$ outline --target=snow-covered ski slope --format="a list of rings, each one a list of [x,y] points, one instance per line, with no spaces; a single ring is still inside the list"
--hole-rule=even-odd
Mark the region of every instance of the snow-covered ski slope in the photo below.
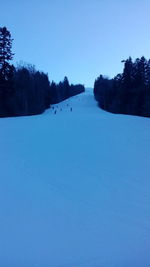
[[[38,116],[11,118],[0,119],[0,267],[6,267],[145,267],[150,267],[150,122],[148,118],[110,114],[99,109],[91,91],[87,92],[53,106],[53,108]]]

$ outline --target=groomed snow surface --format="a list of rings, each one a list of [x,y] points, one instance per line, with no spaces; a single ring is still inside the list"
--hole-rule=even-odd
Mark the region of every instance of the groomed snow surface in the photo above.
[[[99,109],[90,89],[89,91],[58,104],[41,115],[37,116],[0,119],[0,267],[7,267],[144,267],[150,267],[150,138],[150,122],[148,118],[110,114]]]

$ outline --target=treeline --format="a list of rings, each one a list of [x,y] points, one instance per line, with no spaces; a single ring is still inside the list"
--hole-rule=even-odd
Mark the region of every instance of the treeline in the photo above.
[[[108,79],[108,78],[101,75],[95,80],[94,87],[94,92],[95,98],[98,102],[100,107],[104,109],[113,113],[117,113],[134,115],[150,117],[150,60],[146,60],[144,57],[138,58],[133,62],[131,56],[126,60],[122,61],[124,65],[123,73],[119,74],[112,79]]]
[[[52,83],[50,85],[51,104],[55,104],[60,102],[70,97],[81,93],[85,91],[85,90],[84,86],[80,84],[76,85],[70,84],[72,85],[70,85],[67,77],[65,77],[63,81],[58,84],[56,84],[53,80]]]
[[[0,117],[14,116],[29,115],[33,115],[42,113],[45,109],[49,108],[51,104],[60,102],[74,95],[81,93],[85,91],[84,85],[70,85],[66,76],[63,81],[58,84],[54,82],[50,83],[48,75],[42,72],[36,70],[34,66],[30,65],[26,65],[15,67],[9,62],[13,59],[12,46],[12,42],[13,40],[10,33],[5,26],[4,28],[0,28]]]

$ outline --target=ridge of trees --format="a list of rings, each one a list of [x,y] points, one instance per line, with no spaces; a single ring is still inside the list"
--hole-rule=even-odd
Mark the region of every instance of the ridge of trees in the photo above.
[[[124,65],[123,73],[119,74],[112,79],[108,79],[108,78],[101,75],[95,80],[94,87],[94,92],[95,98],[98,102],[101,108],[110,112],[115,113],[134,115],[150,117],[150,60],[146,60],[144,56],[140,57],[142,58],[138,58],[133,62],[131,56],[126,60],[122,61]]]
[[[6,27],[0,27],[0,117],[31,115],[39,114],[45,111],[45,109],[49,108],[51,104],[58,103],[74,95],[84,92],[85,90],[84,86],[79,84],[77,85],[70,85],[67,77],[65,77],[63,81],[57,84],[53,81],[50,83],[48,75],[43,72],[37,71],[34,66],[30,65],[22,65],[15,67],[10,63],[13,58],[14,54],[12,52],[12,42],[13,40],[10,33]]]

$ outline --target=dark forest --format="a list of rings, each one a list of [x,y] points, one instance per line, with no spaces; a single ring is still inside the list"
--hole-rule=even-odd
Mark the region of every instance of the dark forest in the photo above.
[[[12,44],[13,40],[10,33],[6,27],[1,27],[0,30],[0,117],[31,115],[39,114],[45,111],[45,109],[50,108],[50,104],[58,103],[70,97],[85,91],[84,86],[79,84],[77,85],[70,85],[67,77],[65,77],[63,81],[57,84],[54,81],[50,82],[47,74],[43,72],[37,71],[34,66],[30,64],[22,65],[16,67],[10,63],[13,58],[14,54],[12,52]]]
[[[95,98],[98,102],[101,108],[110,112],[115,113],[134,115],[150,117],[150,60],[146,60],[144,57],[138,58],[133,62],[131,56],[126,60],[122,61],[124,65],[123,73],[119,74],[112,79],[108,79],[107,77],[101,75],[95,80],[94,87],[94,92]]]

